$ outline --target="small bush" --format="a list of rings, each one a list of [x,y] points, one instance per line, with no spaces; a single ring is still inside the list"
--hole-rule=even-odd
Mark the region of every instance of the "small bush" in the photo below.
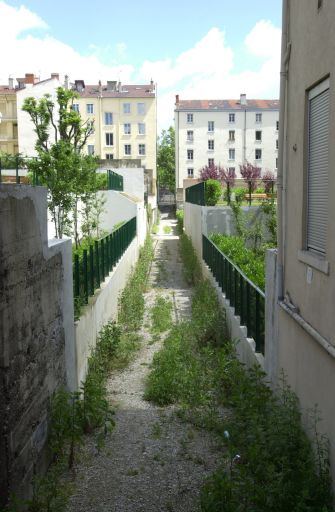
[[[246,188],[242,187],[235,187],[232,192],[236,193],[235,194],[235,200],[238,202],[242,202],[245,200],[245,196],[247,192],[248,192]]]
[[[184,217],[184,210],[178,209],[176,212],[177,224],[177,228],[178,234],[182,234],[183,233]]]
[[[205,202],[207,206],[215,206],[218,202],[222,195],[222,186],[220,182],[216,180],[210,179],[205,182]]]
[[[172,324],[172,316],[171,318],[172,310],[172,302],[164,297],[158,296],[155,301],[154,305],[151,310],[151,333],[158,333],[166,331],[171,328]]]
[[[191,241],[189,237],[184,233],[180,237],[180,250],[183,263],[183,272],[186,280],[188,284],[192,285],[196,284],[201,277],[201,268],[196,254]]]

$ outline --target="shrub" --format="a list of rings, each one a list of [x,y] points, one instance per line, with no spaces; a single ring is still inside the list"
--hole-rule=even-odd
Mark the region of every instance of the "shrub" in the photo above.
[[[235,187],[233,191],[235,195],[235,200],[238,202],[242,202],[245,200],[245,196],[247,193],[248,192],[246,188],[244,187]]]
[[[177,224],[177,228],[178,234],[182,234],[183,233],[184,215],[184,210],[178,209],[176,212]]]
[[[222,186],[219,182],[215,180],[210,179],[206,181],[205,194],[205,202],[207,206],[215,206],[218,202],[222,195]]]

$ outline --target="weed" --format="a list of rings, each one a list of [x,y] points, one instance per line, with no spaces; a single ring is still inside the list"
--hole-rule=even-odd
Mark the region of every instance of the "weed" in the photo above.
[[[160,333],[168,330],[172,325],[172,320],[171,316],[172,310],[172,302],[168,299],[161,296],[157,296],[154,304],[151,310],[151,332],[154,334]]]
[[[183,263],[183,269],[185,278],[188,283],[192,285],[196,284],[201,278],[201,268],[196,254],[190,239],[185,233],[180,236],[180,251]]]
[[[128,476],[137,476],[139,474],[139,470],[135,468],[132,468],[130,469],[126,472],[127,477]]]
[[[171,234],[172,230],[171,226],[165,225],[163,229],[164,233],[167,234]]]
[[[152,427],[152,430],[151,435],[153,439],[160,439],[162,435],[162,428],[159,422],[155,422]]]
[[[177,231],[180,236],[183,232],[184,215],[184,211],[180,209],[179,208],[176,212],[177,224]]]

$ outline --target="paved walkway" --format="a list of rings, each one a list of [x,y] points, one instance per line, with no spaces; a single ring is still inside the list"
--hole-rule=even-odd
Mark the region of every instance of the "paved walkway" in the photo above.
[[[76,469],[76,489],[68,507],[68,512],[157,512],[161,511],[180,512],[195,512],[200,510],[198,502],[199,492],[203,481],[219,464],[219,452],[212,437],[208,434],[178,419],[173,407],[159,408],[143,400],[144,386],[154,354],[161,348],[162,340],[153,342],[149,329],[150,310],[158,294],[171,299],[174,305],[174,321],[178,322],[190,316],[191,298],[191,290],[183,279],[182,265],[178,249],[178,237],[176,233],[176,221],[163,214],[158,235],[155,238],[155,258],[150,271],[148,291],[145,296],[146,310],[142,331],[143,345],[132,364],[127,368],[112,375],[109,380],[108,387],[111,403],[116,409],[116,427],[99,454],[91,438],[86,440],[83,460]]]

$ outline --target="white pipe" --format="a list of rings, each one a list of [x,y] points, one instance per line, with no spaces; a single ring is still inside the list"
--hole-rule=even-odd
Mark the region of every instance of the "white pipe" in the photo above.
[[[278,197],[277,204],[278,228],[278,263],[277,284],[278,296],[279,300],[283,300],[284,276],[284,255],[285,235],[286,227],[284,217],[285,211],[284,207],[285,201],[284,174],[284,153],[286,114],[286,101],[287,79],[287,68],[290,55],[291,46],[288,42],[289,0],[283,0],[282,18],[283,16],[282,29],[281,60],[280,83],[280,104],[279,127],[279,148],[278,161],[277,184],[277,193]]]
[[[293,311],[287,303],[283,301],[280,301],[279,304],[282,309],[287,313],[318,343],[329,355],[335,359],[335,347],[325,338],[317,331],[305,320],[295,311]]]

